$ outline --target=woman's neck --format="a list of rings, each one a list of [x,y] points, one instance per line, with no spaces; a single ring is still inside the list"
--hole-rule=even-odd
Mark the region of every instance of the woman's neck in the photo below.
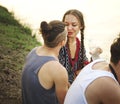
[[[69,38],[68,40],[68,44],[71,45],[77,44],[76,43],[76,38]]]

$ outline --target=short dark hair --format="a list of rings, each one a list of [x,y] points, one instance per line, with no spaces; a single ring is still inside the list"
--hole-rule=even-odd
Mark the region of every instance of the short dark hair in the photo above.
[[[110,61],[115,64],[117,64],[119,62],[120,58],[120,33],[119,33],[117,38],[115,39],[114,40],[110,48],[111,56]]]

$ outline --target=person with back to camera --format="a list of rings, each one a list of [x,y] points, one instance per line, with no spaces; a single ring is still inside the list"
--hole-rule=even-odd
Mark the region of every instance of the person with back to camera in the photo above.
[[[64,98],[68,89],[69,82],[68,81],[68,75],[66,69],[60,64],[58,59],[59,51],[61,48],[62,47],[65,45],[67,37],[67,30],[64,23],[57,20],[54,20],[49,23],[45,22],[46,21],[41,22],[41,27],[40,31],[44,40],[44,45],[35,48],[27,55],[26,60],[22,74],[22,94],[23,104],[63,104],[64,100]]]
[[[110,51],[111,55],[110,62],[108,63],[103,59],[98,59],[92,62],[88,65],[84,67],[75,80],[70,87],[65,98],[65,100],[64,104],[120,104],[120,68],[120,35],[119,33],[119,37],[115,39],[111,46]]]
[[[80,11],[75,9],[70,9],[72,10],[69,10],[64,14],[63,19],[62,21],[65,22],[65,23],[67,27],[68,33],[67,38],[68,36],[68,39],[65,46],[63,47],[62,48],[59,53],[59,60],[61,64],[65,67],[68,72],[69,80],[70,84],[72,84],[72,83],[79,72],[83,67],[89,63],[88,60],[87,56],[86,58],[86,53],[84,45],[84,33],[85,25],[83,15]],[[81,42],[77,36],[80,31],[81,38],[80,36],[81,40]]]

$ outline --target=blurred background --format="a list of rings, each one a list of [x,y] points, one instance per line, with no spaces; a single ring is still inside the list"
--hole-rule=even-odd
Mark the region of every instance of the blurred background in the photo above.
[[[9,11],[14,13],[15,17],[21,21],[21,23],[26,24],[27,24],[32,28],[33,32],[33,34],[36,33],[37,37],[36,37],[38,41],[42,41],[41,38],[40,34],[38,34],[38,30],[40,25],[40,22],[44,20],[47,21],[49,21],[55,19],[62,20],[62,17],[65,12],[69,9],[77,9],[83,12],[84,17],[85,21],[86,28],[85,29],[85,45],[88,58],[89,56],[90,58],[89,49],[89,48],[95,45],[100,46],[103,50],[103,54],[102,52],[101,57],[105,58],[108,62],[109,60],[110,55],[109,50],[109,48],[114,38],[116,38],[118,33],[120,32],[120,0],[0,0],[0,5],[1,5],[7,8]]]

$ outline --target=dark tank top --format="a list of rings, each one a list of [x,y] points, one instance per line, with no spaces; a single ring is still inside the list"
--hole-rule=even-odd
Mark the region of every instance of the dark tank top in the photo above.
[[[55,86],[54,86],[50,89],[46,90],[48,89],[43,88],[39,82],[38,77],[38,73],[40,69],[43,65],[49,61],[53,60],[57,60],[53,57],[47,56],[38,56],[35,51],[35,49],[33,49],[29,54],[27,57],[26,63],[23,70],[22,75],[22,96],[23,104],[58,104],[58,102],[55,92]]]

